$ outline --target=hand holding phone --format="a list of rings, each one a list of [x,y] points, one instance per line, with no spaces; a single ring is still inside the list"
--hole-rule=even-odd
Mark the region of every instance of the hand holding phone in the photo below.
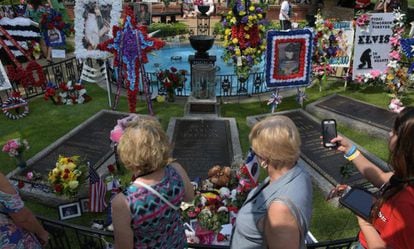
[[[330,142],[333,138],[337,137],[336,121],[333,119],[325,119],[321,121],[322,134],[323,142],[323,146],[327,148],[333,148],[337,146],[337,144],[336,143],[332,143]]]

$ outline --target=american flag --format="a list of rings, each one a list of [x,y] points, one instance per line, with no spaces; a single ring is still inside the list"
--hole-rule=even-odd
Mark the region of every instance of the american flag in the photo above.
[[[106,202],[105,201],[106,189],[106,185],[104,182],[97,173],[93,167],[90,164],[88,165],[89,169],[89,184],[90,182],[89,191],[89,196],[90,200],[89,204],[90,206],[89,208],[90,212],[102,212],[107,206]]]
[[[250,147],[249,151],[245,164],[241,167],[243,167],[247,168],[251,182],[255,184],[253,185],[257,185],[260,173],[260,171],[258,165],[257,158],[255,153]]]

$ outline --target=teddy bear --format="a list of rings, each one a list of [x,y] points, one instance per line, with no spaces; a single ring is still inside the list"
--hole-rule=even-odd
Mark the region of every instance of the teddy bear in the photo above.
[[[214,184],[214,186],[219,188],[222,187],[226,186],[229,184],[231,177],[231,168],[227,166],[223,167],[222,167],[218,165],[214,165],[208,172],[208,177],[210,182]]]
[[[388,107],[392,112],[399,113],[404,109],[403,103],[397,98],[393,98],[390,103]]]

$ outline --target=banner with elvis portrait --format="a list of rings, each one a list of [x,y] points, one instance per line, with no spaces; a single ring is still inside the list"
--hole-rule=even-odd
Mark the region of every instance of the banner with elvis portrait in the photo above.
[[[363,26],[356,25],[356,29],[354,46],[353,67],[352,76],[354,80],[357,76],[366,74],[373,70],[378,70],[382,72],[386,70],[389,59],[389,55],[391,48],[390,39],[393,33],[392,29],[394,20],[394,16],[393,13],[369,13],[369,21],[367,25]]]
[[[311,67],[312,45],[314,35],[312,31],[308,29],[299,29],[297,30],[281,31],[271,30],[267,32],[266,70],[265,71],[265,76],[267,87],[272,88],[285,88],[306,86],[310,84]]]
[[[75,54],[77,58],[93,58],[98,59],[106,58],[111,55],[107,52],[98,50],[97,45],[111,38],[112,38],[112,26],[117,25],[121,16],[122,6],[122,0],[77,0],[75,7]]]

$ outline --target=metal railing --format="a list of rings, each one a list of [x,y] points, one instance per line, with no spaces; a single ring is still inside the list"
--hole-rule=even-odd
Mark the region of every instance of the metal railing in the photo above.
[[[45,229],[49,232],[50,238],[48,245],[48,249],[75,249],[79,248],[82,249],[86,248],[91,249],[102,249],[113,248],[112,246],[114,238],[112,232],[103,231],[89,228],[84,226],[72,224],[47,218],[41,216],[37,216],[43,225]],[[357,240],[355,236],[354,238],[350,238],[337,240],[320,242],[307,245],[307,249],[351,249]],[[229,246],[210,245],[188,244],[188,248],[205,249],[228,249]]]

